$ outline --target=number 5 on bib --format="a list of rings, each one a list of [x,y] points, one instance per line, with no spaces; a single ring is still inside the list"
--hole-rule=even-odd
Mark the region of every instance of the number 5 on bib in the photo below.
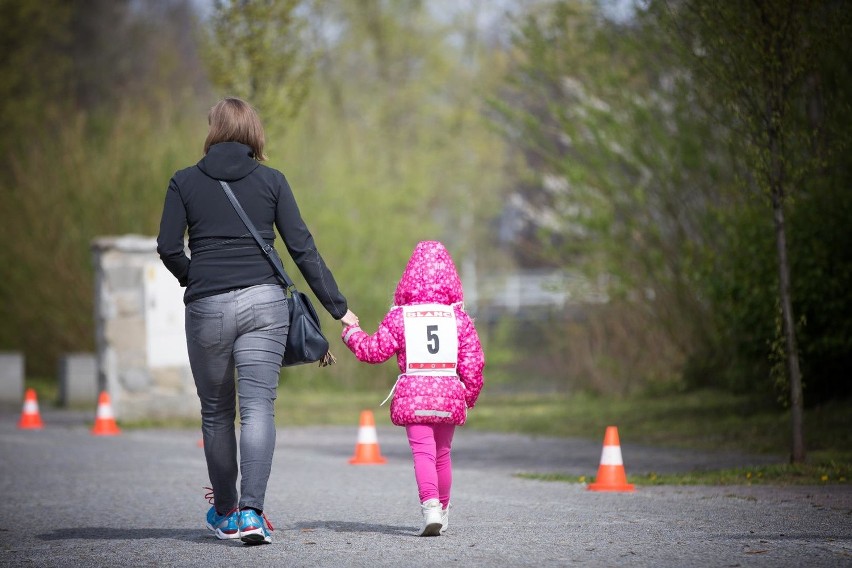
[[[407,363],[406,374],[457,375],[458,345],[457,324],[452,306],[437,304],[403,306],[403,315]]]

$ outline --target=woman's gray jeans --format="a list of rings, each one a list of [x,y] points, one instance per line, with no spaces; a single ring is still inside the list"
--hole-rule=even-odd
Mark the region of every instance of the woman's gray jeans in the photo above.
[[[190,364],[201,405],[204,450],[217,513],[224,514],[235,508],[251,507],[262,511],[276,438],[274,418],[274,405],[289,324],[285,290],[279,285],[259,285],[192,301],[185,309],[185,325]],[[240,424],[239,451],[240,463],[237,467],[237,443],[235,429],[236,394],[239,398]],[[236,490],[237,474],[241,474],[240,493]]]

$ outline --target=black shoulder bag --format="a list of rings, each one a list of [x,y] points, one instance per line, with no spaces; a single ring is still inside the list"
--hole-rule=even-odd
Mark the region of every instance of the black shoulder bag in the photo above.
[[[291,366],[316,362],[322,367],[334,364],[336,360],[329,350],[329,344],[322,332],[318,316],[308,296],[297,289],[286,273],[274,247],[264,241],[243,209],[227,182],[219,180],[229,200],[282,282],[288,294],[287,298],[290,324],[282,366]]]

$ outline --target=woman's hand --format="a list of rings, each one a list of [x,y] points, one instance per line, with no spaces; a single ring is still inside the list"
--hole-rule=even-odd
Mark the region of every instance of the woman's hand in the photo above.
[[[351,325],[359,325],[359,318],[351,310],[347,310],[347,312],[340,320],[343,326],[347,327]]]

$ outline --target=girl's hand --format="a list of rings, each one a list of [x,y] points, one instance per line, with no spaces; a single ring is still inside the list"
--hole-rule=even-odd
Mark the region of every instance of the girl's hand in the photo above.
[[[353,325],[359,325],[359,318],[351,310],[347,310],[347,312],[340,320],[343,326],[346,327]]]

